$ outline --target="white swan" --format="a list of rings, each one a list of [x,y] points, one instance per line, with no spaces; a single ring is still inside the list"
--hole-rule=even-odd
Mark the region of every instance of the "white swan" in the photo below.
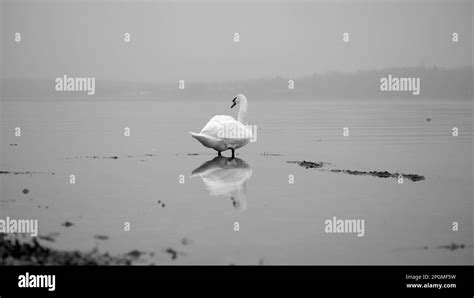
[[[247,124],[247,98],[242,94],[238,94],[233,100],[232,108],[240,103],[240,107],[237,120],[230,116],[224,115],[217,115],[211,118],[210,120],[199,133],[190,132],[191,136],[198,140],[203,146],[217,150],[219,157],[222,151],[231,150],[233,158],[235,155],[235,150],[244,146],[249,143],[249,142],[252,137],[252,131]]]

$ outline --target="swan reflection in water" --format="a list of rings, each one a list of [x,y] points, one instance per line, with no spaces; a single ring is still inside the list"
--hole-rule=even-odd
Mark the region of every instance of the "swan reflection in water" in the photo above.
[[[244,160],[237,158],[229,158],[222,156],[218,156],[213,159],[206,162],[199,167],[192,171],[192,177],[200,176],[205,184],[211,196],[223,196],[230,197],[235,208],[242,211],[246,209],[246,182],[251,177],[252,171],[251,167]]]

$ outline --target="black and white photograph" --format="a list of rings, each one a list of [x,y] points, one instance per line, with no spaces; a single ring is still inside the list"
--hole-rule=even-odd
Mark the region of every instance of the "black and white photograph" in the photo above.
[[[414,295],[474,295],[467,279],[474,265],[473,32],[473,0],[196,0],[0,0],[0,295],[58,294],[73,283],[54,269],[72,272],[98,265],[98,272],[121,270],[147,270],[150,279],[155,269],[166,275],[167,270],[205,270],[233,270],[251,270],[255,276],[265,276],[265,270],[335,270],[339,267],[369,270],[363,288],[382,270],[402,272],[388,289]],[[357,277],[339,270],[347,281]]]

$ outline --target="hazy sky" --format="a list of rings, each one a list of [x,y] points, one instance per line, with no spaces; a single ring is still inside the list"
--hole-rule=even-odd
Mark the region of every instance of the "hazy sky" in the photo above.
[[[297,0],[275,1],[265,0],[243,1],[228,0],[224,1],[87,1],[1,0],[3,11],[3,40],[4,77],[51,78],[66,74],[73,76],[93,76],[103,79],[140,81],[209,80],[246,79],[280,76],[293,78],[316,72],[337,71],[425,65],[430,66],[453,67],[472,65],[472,1],[427,1],[305,1]],[[131,43],[123,43],[123,32],[131,32]],[[22,43],[13,43],[15,31],[22,34]],[[342,32],[350,33],[350,44],[342,42]],[[459,43],[451,42],[452,32],[459,32]],[[233,43],[233,32],[240,33],[240,43]]]

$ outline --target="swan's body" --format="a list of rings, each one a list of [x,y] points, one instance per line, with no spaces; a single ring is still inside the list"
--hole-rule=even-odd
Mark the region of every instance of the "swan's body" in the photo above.
[[[246,116],[247,118],[247,100],[245,96],[239,93],[233,100],[233,104],[231,108],[240,103],[239,115],[237,120],[230,116],[224,115],[217,115],[211,118],[210,120],[199,133],[190,132],[191,136],[198,140],[203,146],[216,150],[220,156],[222,151],[231,150],[233,157],[235,150],[244,146],[249,143],[249,142],[252,137],[252,131],[247,125]]]

